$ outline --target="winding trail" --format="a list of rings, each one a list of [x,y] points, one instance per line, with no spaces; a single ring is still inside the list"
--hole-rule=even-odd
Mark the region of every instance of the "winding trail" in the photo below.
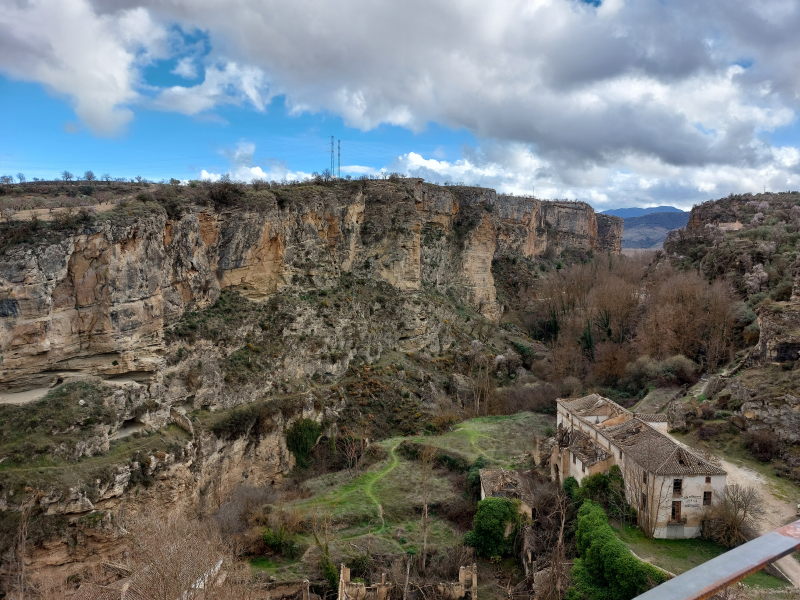
[[[400,440],[394,442],[389,449],[389,461],[387,466],[371,475],[366,481],[363,488],[366,496],[375,504],[378,515],[381,522],[381,526],[378,531],[379,532],[385,528],[385,522],[382,505],[374,490],[375,484],[384,478],[396,468],[399,463],[399,459],[397,455],[396,450],[400,443]]]

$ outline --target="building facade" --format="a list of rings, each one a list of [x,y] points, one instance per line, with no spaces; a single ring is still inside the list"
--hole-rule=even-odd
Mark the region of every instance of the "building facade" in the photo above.
[[[635,413],[598,394],[594,394],[578,399],[557,401],[557,431],[549,458],[552,478],[560,482],[572,475],[579,483],[585,476],[607,471],[614,465],[619,466],[625,481],[627,502],[637,510],[639,525],[648,535],[659,538],[688,538],[699,536],[704,514],[723,493],[726,483],[725,471],[673,440],[667,433],[666,418],[662,415]]]

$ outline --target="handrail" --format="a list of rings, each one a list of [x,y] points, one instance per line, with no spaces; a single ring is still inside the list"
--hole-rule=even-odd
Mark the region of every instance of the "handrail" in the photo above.
[[[800,519],[752,540],[698,566],[638,596],[633,600],[702,600],[708,598],[721,589],[761,569],[767,564],[791,553],[800,546]]]

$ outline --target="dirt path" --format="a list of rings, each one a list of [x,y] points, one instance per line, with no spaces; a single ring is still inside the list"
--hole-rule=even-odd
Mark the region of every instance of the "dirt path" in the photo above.
[[[721,465],[727,472],[727,484],[735,484],[747,487],[754,487],[759,490],[764,503],[765,513],[759,524],[760,533],[767,533],[797,519],[794,505],[775,496],[769,483],[764,476],[746,467],[738,465],[726,460],[721,460]],[[780,570],[791,580],[795,587],[800,588],[800,563],[791,555],[774,562],[775,566]]]
[[[23,405],[32,403],[44,397],[52,388],[47,387],[45,388],[37,388],[20,392],[0,392],[0,404],[4,404]]]
[[[390,460],[386,467],[376,472],[366,481],[363,489],[366,496],[375,504],[379,518],[381,522],[381,530],[385,529],[385,522],[382,505],[375,492],[374,487],[376,483],[384,478],[392,471],[396,468],[399,463],[399,459],[396,453],[397,446],[399,445],[399,441],[391,446],[389,450]]]

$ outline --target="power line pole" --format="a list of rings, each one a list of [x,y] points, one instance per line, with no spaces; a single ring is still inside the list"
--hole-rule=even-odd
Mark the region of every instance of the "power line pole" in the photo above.
[[[341,141],[340,138],[337,142],[337,177],[341,179]]]

